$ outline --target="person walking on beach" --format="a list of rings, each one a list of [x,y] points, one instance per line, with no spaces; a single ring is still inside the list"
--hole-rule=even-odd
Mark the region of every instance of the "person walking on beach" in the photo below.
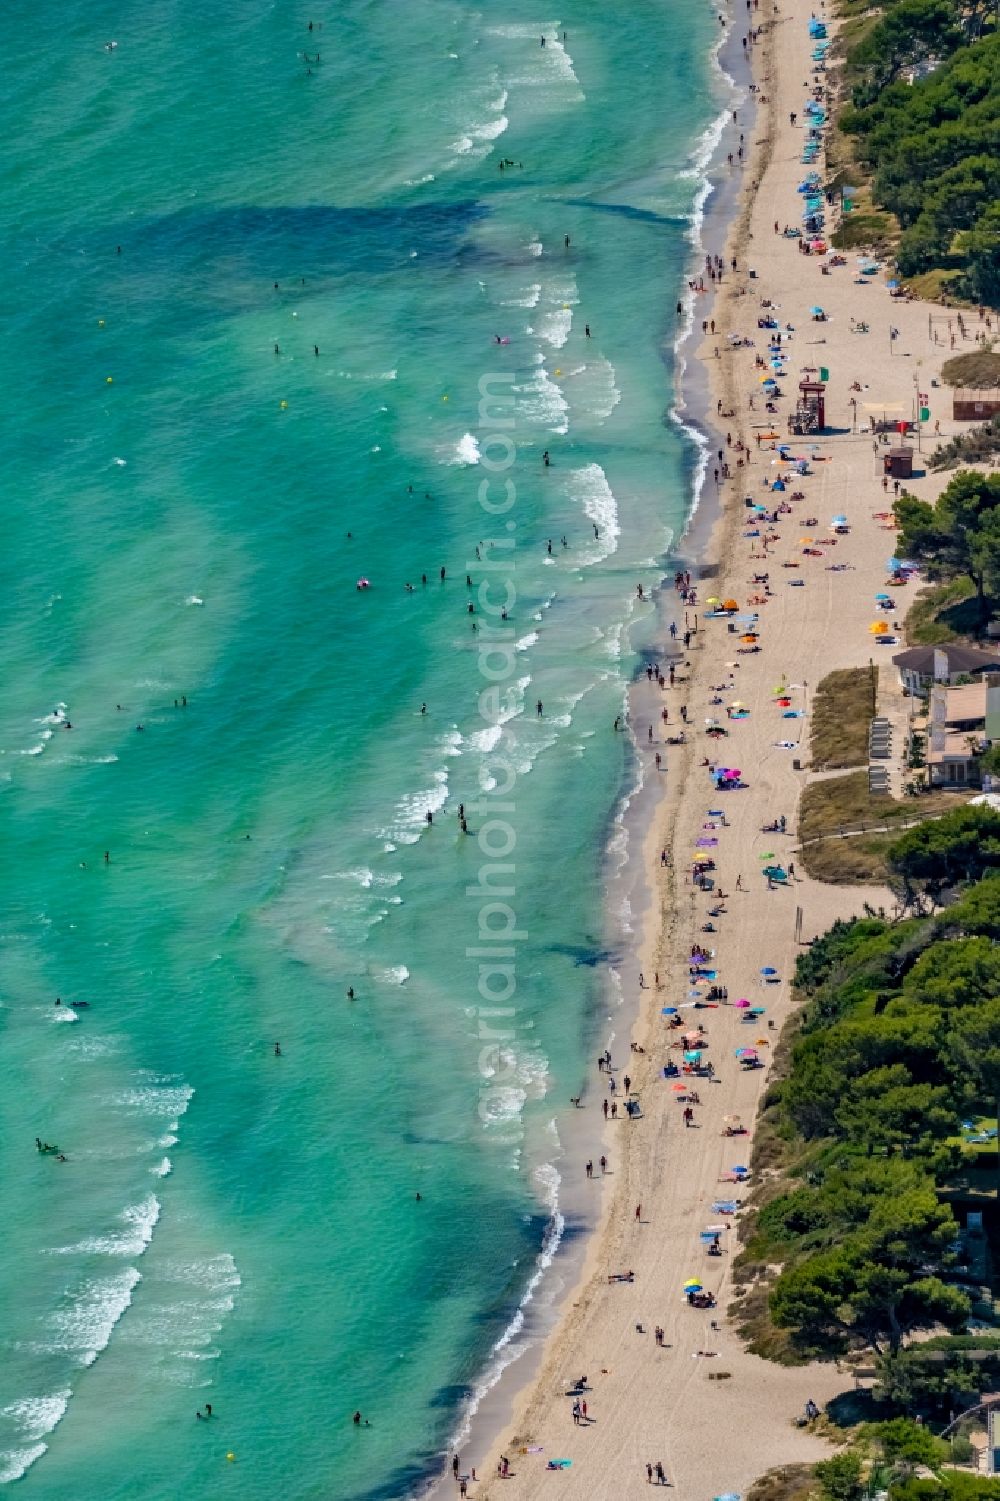
[[[655,1468],[657,1484],[667,1484],[664,1468],[661,1462],[657,1462]]]
[[[592,1179],[593,1175],[593,1164],[592,1160],[587,1160],[585,1171],[587,1179]]]
[[[600,1161],[600,1166],[602,1175],[606,1174],[608,1163],[606,1156],[602,1154]]]
[[[647,1483],[652,1483],[653,1475],[653,1467],[651,1463],[647,1462],[645,1467],[647,1476]]]
[[[693,1123],[694,1115],[693,1110],[690,1106],[686,1106],[683,1113],[683,1117],[686,1128],[689,1128]]]
[[[641,1204],[637,1204],[635,1211],[635,1219],[637,1223],[641,1222]]]

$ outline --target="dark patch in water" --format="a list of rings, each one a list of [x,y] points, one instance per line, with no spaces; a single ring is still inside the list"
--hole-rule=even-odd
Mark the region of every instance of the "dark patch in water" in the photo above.
[[[164,261],[186,271],[196,263],[201,286],[210,291],[215,276],[248,276],[277,282],[291,290],[317,276],[359,273],[379,274],[413,265],[450,264],[461,249],[469,227],[489,212],[482,204],[470,201],[378,207],[341,207],[326,204],[281,206],[242,205],[205,212],[186,211],[113,230],[124,250],[119,264],[123,271],[163,270]]]
[[[686,215],[662,215],[650,210],[642,209],[626,204],[599,203],[587,200],[569,200],[567,202],[577,207],[628,219],[633,221],[644,222],[673,228],[688,229],[690,221]]]
[[[560,954],[571,959],[576,966],[594,968],[603,963],[609,962],[612,957],[611,950],[582,945],[556,943],[548,946],[547,952],[555,954]]]

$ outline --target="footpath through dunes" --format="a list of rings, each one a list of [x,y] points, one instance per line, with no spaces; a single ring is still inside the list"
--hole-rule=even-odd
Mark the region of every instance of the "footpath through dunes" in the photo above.
[[[796,807],[807,782],[811,692],[828,672],[881,659],[884,690],[891,698],[893,616],[885,645],[870,631],[896,542],[882,470],[885,448],[870,427],[881,412],[912,415],[916,391],[930,392],[946,350],[928,332],[947,310],[891,297],[888,271],[862,277],[856,257],[826,270],[780,230],[802,216],[800,182],[814,161],[802,108],[813,87],[809,5],[799,0],[779,14],[760,6],[761,35],[752,49],[757,87],[766,98],[753,127],[744,108],[735,126],[751,147],[737,219],[724,252],[725,275],[715,297],[696,299],[708,327],[699,353],[711,385],[716,457],[724,509],[700,567],[697,602],[688,604],[690,666],[633,727],[641,753],[669,764],[670,788],[645,842],[649,879],[657,895],[626,976],[633,987],[644,977],[643,1009],[629,1048],[623,1038],[611,1062],[619,1101],[627,1072],[642,1118],[614,1121],[607,1133],[604,1214],[581,1277],[544,1352],[540,1374],[516,1399],[512,1421],[485,1457],[462,1456],[462,1474],[476,1464],[479,1496],[535,1497],[555,1486],[571,1497],[640,1496],[661,1463],[667,1480],[685,1498],[741,1492],[770,1466],[825,1457],[827,1445],[793,1425],[808,1397],[823,1404],[846,1386],[834,1366],[778,1367],[746,1353],[726,1319],[743,1173],[774,1043],[789,1010],[797,943],[890,896],[883,888],[820,885],[796,866]],[[826,430],[789,438],[789,418],[804,377],[825,381]],[[686,1050],[713,1064],[713,1078],[663,1074]],[[918,469],[910,492],[934,500],[948,478]],[[714,1296],[715,1308],[691,1307],[683,1289],[693,1280]],[[944,440],[960,428],[931,403]],[[687,745],[668,746],[684,706]],[[763,380],[773,374],[780,392],[769,412]],[[694,878],[700,862],[711,862],[709,891]],[[731,599],[737,611],[719,612],[708,601]],[[716,1225],[722,1256],[707,1254]],[[784,462],[777,445],[788,439],[793,462]],[[729,1136],[736,1116],[750,1134]],[[897,595],[900,617],[913,587]]]

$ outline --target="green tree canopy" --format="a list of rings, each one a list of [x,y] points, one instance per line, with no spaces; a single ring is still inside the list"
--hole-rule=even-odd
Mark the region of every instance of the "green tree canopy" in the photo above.
[[[1000,597],[1000,477],[991,477],[972,471],[961,471],[953,478],[934,505],[905,493],[895,502],[895,514],[900,530],[897,544],[900,555],[919,561],[931,579],[946,579],[961,575],[969,578],[974,585],[983,622],[989,618],[990,603]]]

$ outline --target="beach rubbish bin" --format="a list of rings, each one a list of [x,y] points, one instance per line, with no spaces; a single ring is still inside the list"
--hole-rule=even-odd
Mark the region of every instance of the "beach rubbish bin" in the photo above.
[[[801,759],[797,757],[792,759],[792,768],[797,771],[801,770]]]
[[[751,268],[749,271],[749,279],[753,280],[757,279],[757,274],[755,270]]]

